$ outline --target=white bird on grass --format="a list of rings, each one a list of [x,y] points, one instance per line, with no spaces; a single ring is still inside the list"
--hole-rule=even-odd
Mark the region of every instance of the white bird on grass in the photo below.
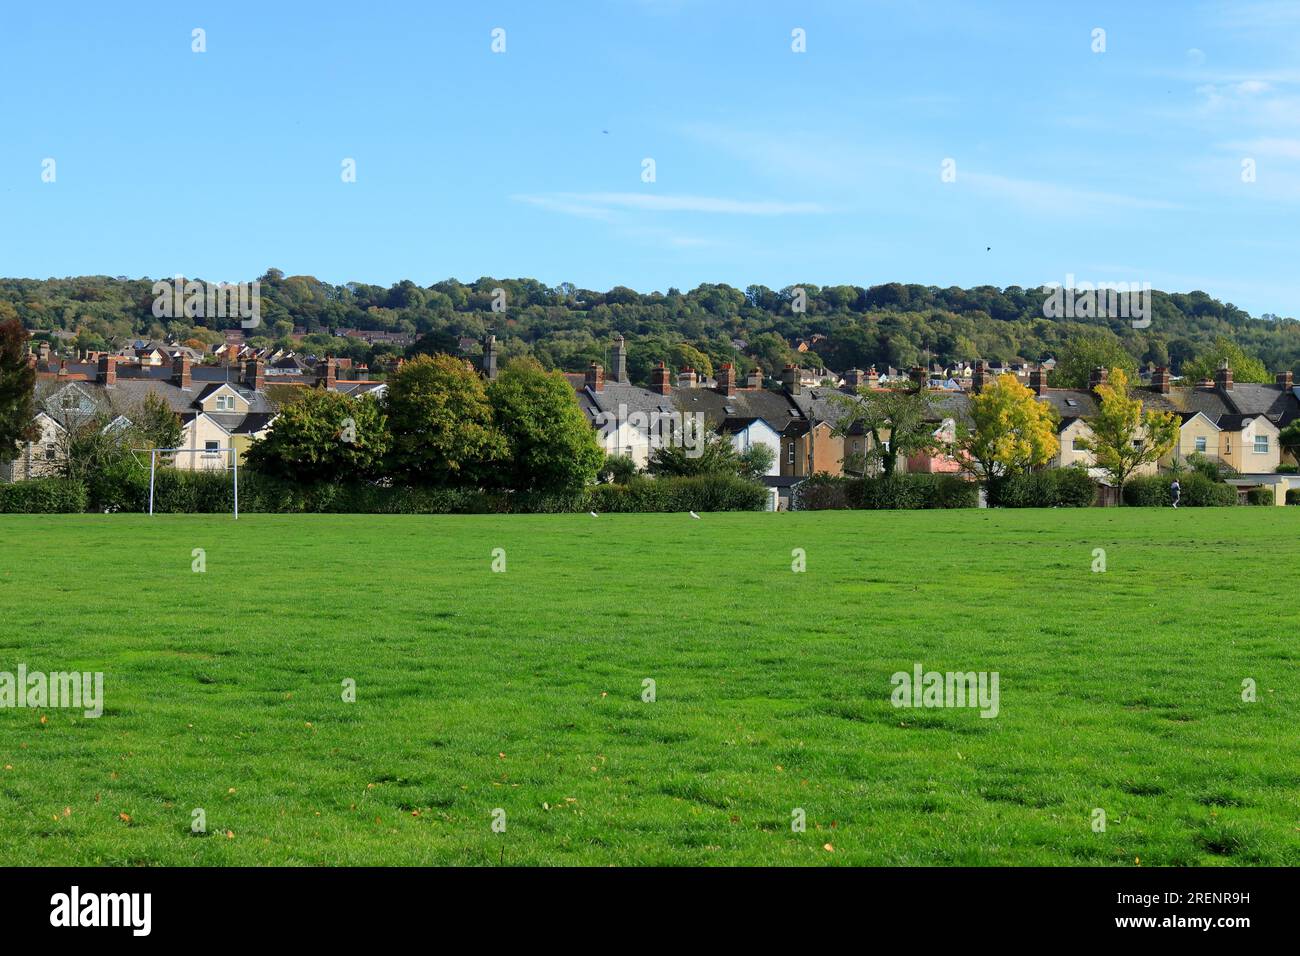
[[[699,515],[692,510],[689,513],[692,518],[696,519],[700,519],[700,515]]]
[[[598,517],[597,513],[591,510],[590,514],[593,518]]]

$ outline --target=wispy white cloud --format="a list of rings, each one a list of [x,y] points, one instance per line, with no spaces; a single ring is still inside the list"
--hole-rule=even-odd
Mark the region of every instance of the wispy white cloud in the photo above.
[[[1083,215],[1118,209],[1143,210],[1172,210],[1182,208],[1179,204],[1164,200],[1139,197],[1117,193],[1084,189],[1042,181],[976,172],[964,172],[959,175],[958,182],[972,185],[976,192],[1056,215],[1062,214]]]
[[[1220,148],[1245,156],[1300,160],[1300,138],[1263,137],[1250,140],[1229,142],[1220,144]]]
[[[558,193],[539,195],[515,195],[515,200],[573,215],[610,219],[615,210],[661,213],[679,212],[726,215],[772,216],[820,214],[829,211],[819,203],[766,200],[745,200],[695,195],[623,192],[590,192],[586,193]]]

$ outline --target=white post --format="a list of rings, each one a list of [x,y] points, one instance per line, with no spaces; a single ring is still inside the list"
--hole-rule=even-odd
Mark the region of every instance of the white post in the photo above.
[[[149,498],[149,513],[151,517],[154,513],[154,498],[155,476],[156,449],[151,449],[150,477]]]
[[[234,473],[234,520],[238,520],[238,508],[239,504],[238,493],[238,449],[232,449],[232,454]]]

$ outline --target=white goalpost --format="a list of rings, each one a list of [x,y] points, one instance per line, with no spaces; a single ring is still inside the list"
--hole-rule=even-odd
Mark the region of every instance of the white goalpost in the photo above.
[[[139,449],[150,453],[149,504],[149,516],[154,515],[155,492],[155,477],[158,454],[178,454],[182,453],[212,455],[229,454],[230,465],[223,469],[233,473],[233,519],[238,520],[239,507],[238,462],[239,458],[238,449],[231,447],[205,448],[155,448]],[[197,470],[219,470],[214,468]]]

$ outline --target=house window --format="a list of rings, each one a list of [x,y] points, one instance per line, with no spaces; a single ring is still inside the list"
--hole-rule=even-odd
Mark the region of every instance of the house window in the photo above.
[[[1198,453],[1205,453],[1207,450],[1207,438],[1203,436],[1195,437],[1195,451]]]
[[[795,447],[793,442],[788,443],[788,464],[793,465],[795,458]]]
[[[1134,449],[1141,449],[1145,442],[1141,439],[1135,439],[1131,442]]]
[[[1072,441],[1072,449],[1077,452],[1089,450],[1082,444],[1083,439],[1078,437],[1074,437]]]
[[[1230,455],[1232,451],[1232,447],[1231,436],[1229,435],[1224,437],[1224,453]]]
[[[220,446],[218,441],[205,441],[204,451],[205,457],[216,457]]]
[[[56,449],[54,445],[47,445],[44,449],[44,456],[46,461],[54,461],[56,458]]]
[[[1254,441],[1254,452],[1258,454],[1267,454],[1269,451],[1269,440],[1267,435],[1256,435]]]

